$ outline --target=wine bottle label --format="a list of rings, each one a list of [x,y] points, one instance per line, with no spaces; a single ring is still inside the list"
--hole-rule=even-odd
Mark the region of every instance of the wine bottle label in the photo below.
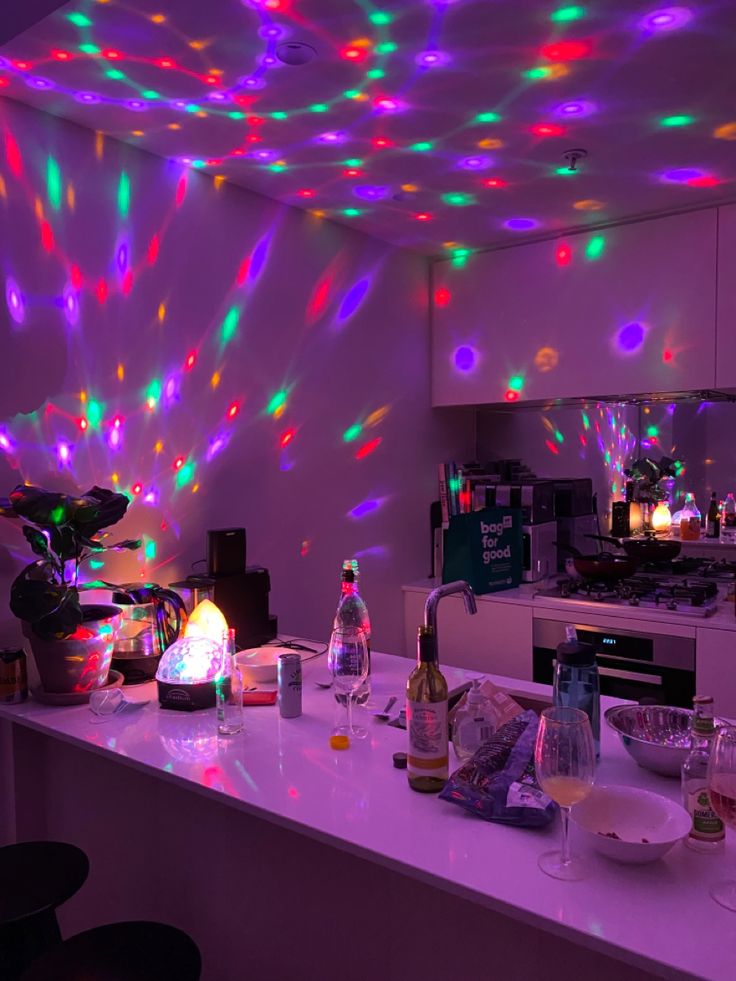
[[[725,837],[725,831],[723,823],[716,813],[712,809],[707,789],[703,786],[687,792],[687,807],[693,822],[689,837],[702,841],[719,841]]]
[[[449,771],[448,738],[448,708],[447,701],[432,703],[407,700],[406,707],[407,725],[409,737],[408,769],[411,774],[420,775],[447,776]]]

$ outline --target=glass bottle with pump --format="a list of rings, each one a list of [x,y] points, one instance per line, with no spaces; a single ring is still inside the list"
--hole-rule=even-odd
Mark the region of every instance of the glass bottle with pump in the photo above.
[[[371,625],[367,607],[359,591],[359,573],[357,559],[347,559],[343,562],[341,578],[341,594],[333,624],[333,629],[342,631],[354,629],[360,629],[365,633],[368,649],[369,675],[365,682],[361,685],[354,695],[354,701],[361,705],[367,700],[370,694],[370,653]],[[345,701],[345,696],[336,696],[341,703]]]
[[[408,679],[406,693],[406,713],[408,736],[408,756],[407,769],[409,785],[413,790],[428,793],[436,793],[442,790],[449,776],[448,699],[448,685],[439,668],[435,636],[432,627],[422,626],[418,632],[418,644],[417,665]]]
[[[708,792],[707,777],[708,762],[715,732],[713,701],[712,696],[696,696],[693,701],[694,709],[691,726],[691,749],[682,766],[681,775],[683,804],[691,816],[692,825],[685,844],[700,852],[716,852],[724,848],[725,829],[722,821],[712,809]]]
[[[490,703],[481,689],[481,682],[477,679],[472,682],[472,686],[467,695],[465,703],[457,709],[453,720],[452,731],[452,741],[456,756],[461,760],[469,759],[483,743],[493,735],[494,729]]]

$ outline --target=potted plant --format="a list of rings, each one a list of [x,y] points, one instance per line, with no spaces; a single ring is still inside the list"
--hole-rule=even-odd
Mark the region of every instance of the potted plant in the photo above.
[[[0,515],[24,521],[23,534],[37,558],[18,575],[11,587],[10,610],[22,621],[24,635],[28,639],[45,691],[57,693],[88,691],[106,684],[120,615],[119,607],[111,605],[82,605],[80,595],[83,591],[96,588],[116,588],[100,581],[79,583],[80,566],[87,558],[104,551],[133,550],[141,545],[141,540],[124,540],[107,545],[99,539],[102,530],[120,521],[130,504],[126,495],[95,486],[85,494],[74,497],[29,485],[18,485],[7,500],[0,498]]]

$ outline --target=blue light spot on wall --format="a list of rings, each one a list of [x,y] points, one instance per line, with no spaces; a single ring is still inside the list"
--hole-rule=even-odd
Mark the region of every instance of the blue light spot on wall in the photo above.
[[[375,500],[367,500],[362,502],[350,511],[348,512],[348,516],[355,519],[359,519],[365,516],[365,515],[378,509],[381,501]]]
[[[269,234],[259,241],[253,252],[249,268],[249,280],[256,280],[261,273],[266,260],[270,244],[271,235]]]
[[[457,348],[454,354],[454,362],[455,366],[458,371],[467,372],[471,371],[474,367],[476,362],[476,353],[470,346],[462,346]]]
[[[369,279],[365,278],[354,285],[346,294],[339,309],[337,320],[341,322],[353,315],[364,298],[368,290],[370,283]]]
[[[646,329],[640,322],[633,322],[626,325],[620,329],[617,335],[617,344],[621,352],[625,354],[632,354],[640,349],[644,341],[646,334]]]

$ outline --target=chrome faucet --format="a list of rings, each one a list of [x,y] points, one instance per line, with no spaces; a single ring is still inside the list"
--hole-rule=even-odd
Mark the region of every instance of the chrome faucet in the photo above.
[[[462,594],[466,611],[470,615],[477,614],[477,606],[474,592],[469,583],[463,580],[460,580],[441,585],[430,592],[425,603],[424,618],[424,625],[432,630],[435,658],[438,659],[437,617],[437,608],[441,599],[449,595]]]

